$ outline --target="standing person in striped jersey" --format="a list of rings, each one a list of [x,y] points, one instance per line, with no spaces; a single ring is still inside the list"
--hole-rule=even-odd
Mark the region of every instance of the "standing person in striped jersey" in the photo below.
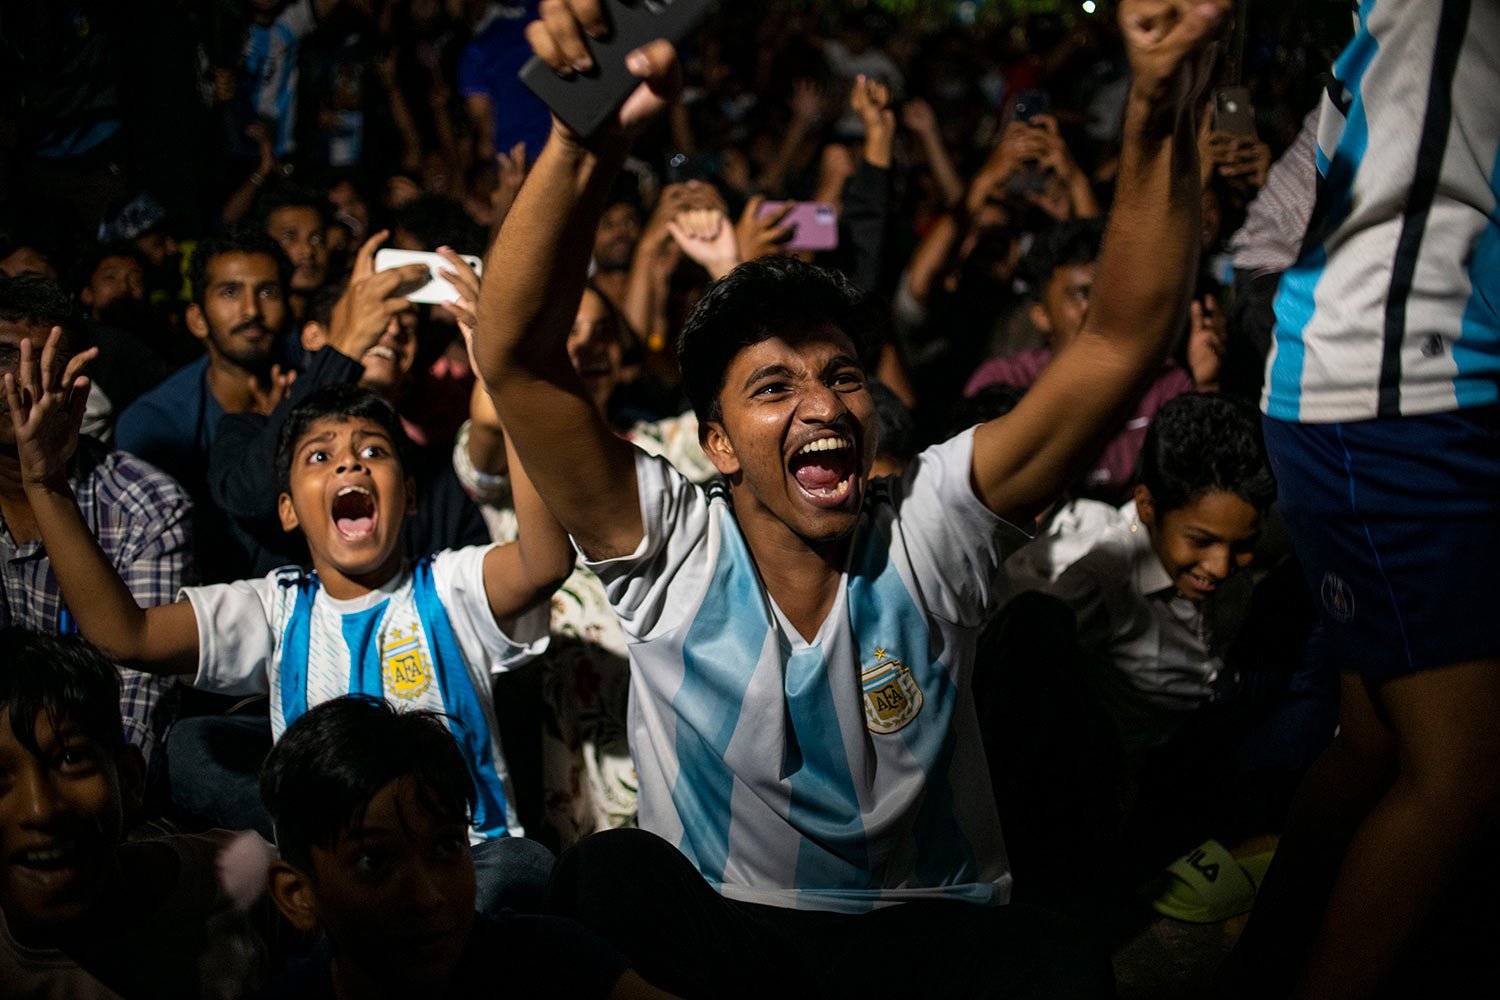
[[[1280,502],[1310,586],[1321,602],[1319,653],[1341,676],[1341,732],[1305,781],[1255,915],[1223,979],[1243,984],[1246,996],[1364,997],[1380,989],[1500,797],[1500,619],[1490,607],[1500,549],[1500,105],[1500,5],[1490,0],[1362,0],[1353,40],[1335,63],[1318,130],[1319,200],[1298,262],[1282,277],[1264,402],[1266,441],[1280,486]]]
[[[660,40],[629,54],[625,65],[643,81],[601,133],[586,141],[558,122],[501,229],[482,286],[475,359],[528,474],[602,581],[632,643],[631,741],[640,778],[641,831],[605,831],[581,842],[558,863],[553,905],[603,932],[654,982],[691,997],[793,992],[1084,997],[1113,994],[1109,965],[1075,933],[1009,900],[1011,880],[969,686],[981,620],[1006,550],[1006,520],[1025,524],[1066,486],[1160,360],[1184,317],[1198,253],[1199,188],[1194,123],[1212,36],[1230,3],[1125,0],[1120,17],[1134,72],[1118,191],[1087,322],[1012,412],[918,455],[900,477],[870,480],[878,432],[864,367],[872,359],[855,290],[831,273],[781,257],[741,265],[711,288],[683,331],[678,354],[706,453],[723,477],[708,492],[612,435],[569,362],[565,345],[608,191],[636,136],[667,110],[682,86],[674,49]],[[565,76],[592,67],[588,40],[609,30],[598,0],[546,0],[527,35],[541,59]]]
[[[245,127],[257,121],[270,122],[275,155],[282,159],[294,153],[299,72],[298,59],[302,43],[343,0],[245,0],[251,19],[240,55],[238,108]]]

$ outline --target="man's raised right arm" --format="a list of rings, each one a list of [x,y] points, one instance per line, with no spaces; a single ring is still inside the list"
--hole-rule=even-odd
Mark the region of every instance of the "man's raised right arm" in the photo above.
[[[584,142],[559,122],[522,187],[490,253],[480,293],[474,357],[520,459],[541,496],[584,552],[595,560],[625,555],[637,549],[644,532],[632,448],[613,434],[570,365],[565,346],[585,284],[593,240],[611,182],[622,165],[635,136],[670,105],[682,86],[674,49],[659,40],[631,54],[626,63],[642,82],[602,133]],[[527,26],[528,39],[540,58],[560,73],[589,60],[586,31],[602,32],[604,22],[597,0],[557,0],[543,6],[544,19]]]

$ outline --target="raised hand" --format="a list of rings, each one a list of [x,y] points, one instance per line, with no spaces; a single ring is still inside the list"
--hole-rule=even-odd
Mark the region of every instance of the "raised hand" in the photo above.
[[[1029,120],[1038,152],[1037,161],[1042,168],[1050,168],[1064,180],[1070,180],[1078,169],[1069,149],[1061,135],[1056,118],[1048,114],[1036,114]]]
[[[441,306],[454,317],[466,343],[471,345],[477,325],[476,311],[480,287],[480,276],[450,247],[444,246],[435,251],[452,266],[439,272],[459,293],[459,298],[454,302]]]
[[[1022,121],[1012,121],[1006,128],[1001,139],[970,183],[966,203],[970,215],[977,215],[991,197],[1002,190],[1013,175],[1028,161],[1036,161],[1043,152],[1043,140],[1037,131]]]
[[[893,133],[895,128],[895,113],[890,109],[891,91],[887,84],[877,79],[860,74],[856,79],[850,93],[850,107],[862,121],[867,131],[881,130]]]
[[[76,449],[91,383],[82,371],[99,353],[95,347],[67,359],[61,348],[62,330],[53,327],[39,355],[29,337],[20,342],[18,367],[4,376],[5,399],[14,434],[23,485],[59,491],[67,490],[67,468]]]
[[[682,212],[668,223],[668,231],[687,256],[704,267],[715,280],[724,277],[740,262],[740,250],[734,227],[723,210],[698,208]]]
[[[790,105],[794,120],[805,126],[811,126],[822,117],[824,100],[822,90],[815,81],[806,78],[795,81],[790,99]]]
[[[665,39],[658,39],[626,55],[626,68],[642,82],[630,95],[601,135],[585,142],[560,121],[554,119],[554,134],[575,145],[597,145],[598,141],[625,146],[677,99],[682,89],[682,73],[674,47]],[[541,0],[538,19],[526,26],[526,38],[538,58],[560,76],[567,78],[592,69],[594,62],[585,38],[603,38],[610,30],[599,0]]]
[[[1184,108],[1195,103],[1207,84],[1214,53],[1211,43],[1228,19],[1233,0],[1122,0],[1119,10],[1119,23],[1132,71],[1132,94],[1152,105],[1170,104]]]
[[[1258,189],[1265,184],[1272,160],[1269,144],[1250,136],[1229,136],[1226,151],[1218,166],[1220,174],[1231,181],[1253,189]]]
[[[497,182],[490,199],[492,213],[497,227],[512,206],[529,168],[525,141],[516,143],[508,154],[503,152],[496,154],[497,172]]]
[[[784,244],[792,237],[795,227],[782,224],[795,206],[795,202],[786,202],[777,209],[762,217],[761,210],[766,200],[763,196],[757,195],[750,198],[736,226],[736,235],[742,261],[748,261],[782,253]]]
[[[1190,370],[1199,391],[1218,389],[1223,357],[1228,348],[1227,318],[1220,309],[1215,296],[1207,295],[1201,300],[1194,300],[1190,307],[1190,330],[1187,354]]]
[[[327,343],[346,356],[357,360],[378,343],[392,318],[410,307],[410,302],[399,294],[401,290],[411,291],[419,288],[431,278],[425,265],[413,264],[378,272],[374,268],[374,258],[377,250],[390,233],[382,229],[364,242],[358,252],[348,287],[333,308]]]
[[[251,381],[252,411],[264,416],[269,416],[288,395],[297,377],[297,372],[291,369],[283,370],[280,365],[273,365],[265,381],[257,379]]]
[[[901,113],[901,122],[908,129],[920,135],[927,135],[936,133],[938,128],[936,116],[931,107],[926,101],[919,98],[912,98],[903,105]]]

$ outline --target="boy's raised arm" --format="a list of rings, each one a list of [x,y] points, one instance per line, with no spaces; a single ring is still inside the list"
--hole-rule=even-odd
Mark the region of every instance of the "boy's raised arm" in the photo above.
[[[150,609],[140,608],[88,527],[78,507],[66,474],[75,449],[90,383],[80,372],[97,352],[92,349],[64,362],[59,349],[61,330],[53,328],[39,358],[33,344],[23,339],[18,371],[5,376],[6,401],[15,435],[26,495],[33,510],[48,558],[64,599],[85,637],[113,658],[152,673],[193,673],[196,668],[199,647],[196,620],[186,601]]]
[[[1207,82],[1215,34],[1232,6],[1231,0],[1121,0],[1119,19],[1133,74],[1125,122],[1115,203],[1109,218],[1087,319],[1076,339],[1060,352],[1013,411],[978,428],[974,444],[973,477],[978,496],[995,512],[1014,520],[1031,516],[1064,489],[1088,459],[1090,447],[1106,439],[1129,403],[1158,369],[1173,336],[1183,324],[1198,259],[1200,187],[1197,160],[1195,108]]]
[[[475,353],[480,375],[491,392],[518,455],[543,499],[584,551],[596,559],[630,554],[638,545],[643,532],[632,449],[614,435],[594,408],[568,360],[564,344],[584,288],[592,243],[608,190],[636,135],[672,102],[682,85],[673,46],[659,40],[630,55],[627,65],[643,81],[610,124],[586,143],[555,119],[552,134],[522,187],[489,255],[480,296]],[[562,0],[547,7],[548,18],[528,25],[527,37],[540,58],[561,72],[589,61],[585,27],[596,34],[603,31],[604,19],[596,0]]]
[[[507,434],[506,441],[518,534],[515,543],[493,547],[486,555],[484,565],[485,590],[492,612],[497,620],[503,621],[548,598],[573,570],[575,555],[565,532],[538,495],[517,457]]]

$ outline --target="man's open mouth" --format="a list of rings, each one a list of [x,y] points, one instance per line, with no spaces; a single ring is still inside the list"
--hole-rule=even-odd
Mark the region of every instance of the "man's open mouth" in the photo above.
[[[852,440],[841,436],[818,438],[806,444],[793,455],[788,465],[791,474],[805,496],[817,506],[831,508],[839,506],[849,496],[857,467],[857,458]]]
[[[393,364],[397,362],[398,359],[395,351],[389,347],[382,345],[376,345],[365,352],[364,358],[378,358],[386,360]]]
[[[367,488],[359,486],[346,486],[337,493],[332,504],[331,513],[337,533],[347,541],[354,542],[366,539],[373,535],[377,520],[377,510],[374,496]]]

